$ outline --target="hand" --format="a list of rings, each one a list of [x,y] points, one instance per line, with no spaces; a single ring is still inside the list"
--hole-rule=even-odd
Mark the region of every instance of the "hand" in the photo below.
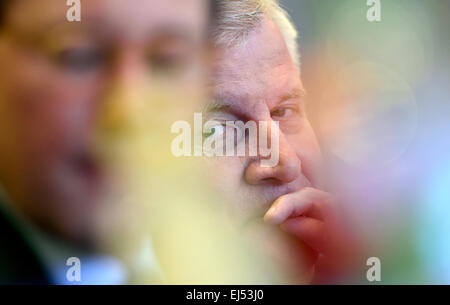
[[[330,194],[313,188],[307,187],[293,193],[287,194],[278,198],[264,216],[265,221],[274,225],[279,225],[283,231],[296,237],[301,240],[317,253],[316,272],[320,278],[319,282],[323,281],[328,282],[344,273],[348,271],[355,262],[354,256],[359,253],[355,249],[355,244],[346,229],[341,218],[337,212],[336,199]]]

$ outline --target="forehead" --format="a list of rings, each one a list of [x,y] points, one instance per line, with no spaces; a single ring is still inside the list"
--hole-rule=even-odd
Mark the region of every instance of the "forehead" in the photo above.
[[[90,0],[81,2],[81,22],[74,23],[87,24],[94,23],[98,26],[97,30],[105,30],[118,35],[138,37],[152,32],[164,27],[172,27],[199,34],[203,34],[207,25],[208,17],[208,6],[206,1],[202,0],[119,0]],[[9,16],[10,20],[14,25],[28,29],[38,30],[40,26],[51,26],[60,23],[69,23],[66,19],[66,14],[69,8],[65,1],[57,0],[16,0],[11,8]]]
[[[259,101],[264,100],[268,103],[274,103],[279,97],[284,95],[295,89],[302,89],[298,71],[289,53],[282,35],[274,23],[269,20],[264,20],[260,27],[250,33],[247,40],[243,43],[237,46],[224,49],[217,63],[215,71],[215,97],[237,103],[241,103],[245,101],[246,105],[252,106]]]

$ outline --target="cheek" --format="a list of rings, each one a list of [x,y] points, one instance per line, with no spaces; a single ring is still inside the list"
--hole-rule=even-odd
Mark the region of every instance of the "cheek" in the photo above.
[[[213,184],[214,188],[228,196],[235,193],[240,188],[242,181],[245,169],[245,165],[243,159],[239,157],[215,157],[213,158],[207,158],[207,172],[209,179],[209,181]]]
[[[302,172],[311,183],[315,187],[322,187],[322,179],[321,175],[322,169],[322,154],[316,137],[311,127],[308,126],[308,128],[303,128],[301,132],[297,135],[291,139],[289,139],[290,143],[294,143],[294,148],[301,162]]]
[[[11,86],[8,96],[8,104],[13,124],[13,129],[22,146],[23,152],[28,158],[39,158],[43,161],[54,158],[63,153],[69,147],[78,142],[86,132],[93,113],[92,106],[95,94],[92,85],[71,84],[63,80],[58,80],[50,77],[40,81],[18,82],[17,86]]]

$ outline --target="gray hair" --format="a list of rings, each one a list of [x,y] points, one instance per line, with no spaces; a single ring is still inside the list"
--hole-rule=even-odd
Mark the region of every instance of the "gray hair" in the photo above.
[[[220,9],[217,17],[215,29],[213,31],[213,39],[216,45],[229,47],[237,45],[245,41],[248,35],[267,17],[271,19],[279,29],[284,39],[289,52],[296,66],[300,69],[300,57],[298,47],[297,38],[298,34],[288,14],[280,5],[278,0],[225,0],[220,2]]]

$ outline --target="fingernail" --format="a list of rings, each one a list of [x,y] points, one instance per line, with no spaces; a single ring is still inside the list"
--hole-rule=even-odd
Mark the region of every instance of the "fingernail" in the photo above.
[[[264,217],[264,219],[266,222],[270,222],[270,223],[274,222],[275,218],[274,220],[275,211],[276,213],[276,208],[272,206],[266,213]]]

